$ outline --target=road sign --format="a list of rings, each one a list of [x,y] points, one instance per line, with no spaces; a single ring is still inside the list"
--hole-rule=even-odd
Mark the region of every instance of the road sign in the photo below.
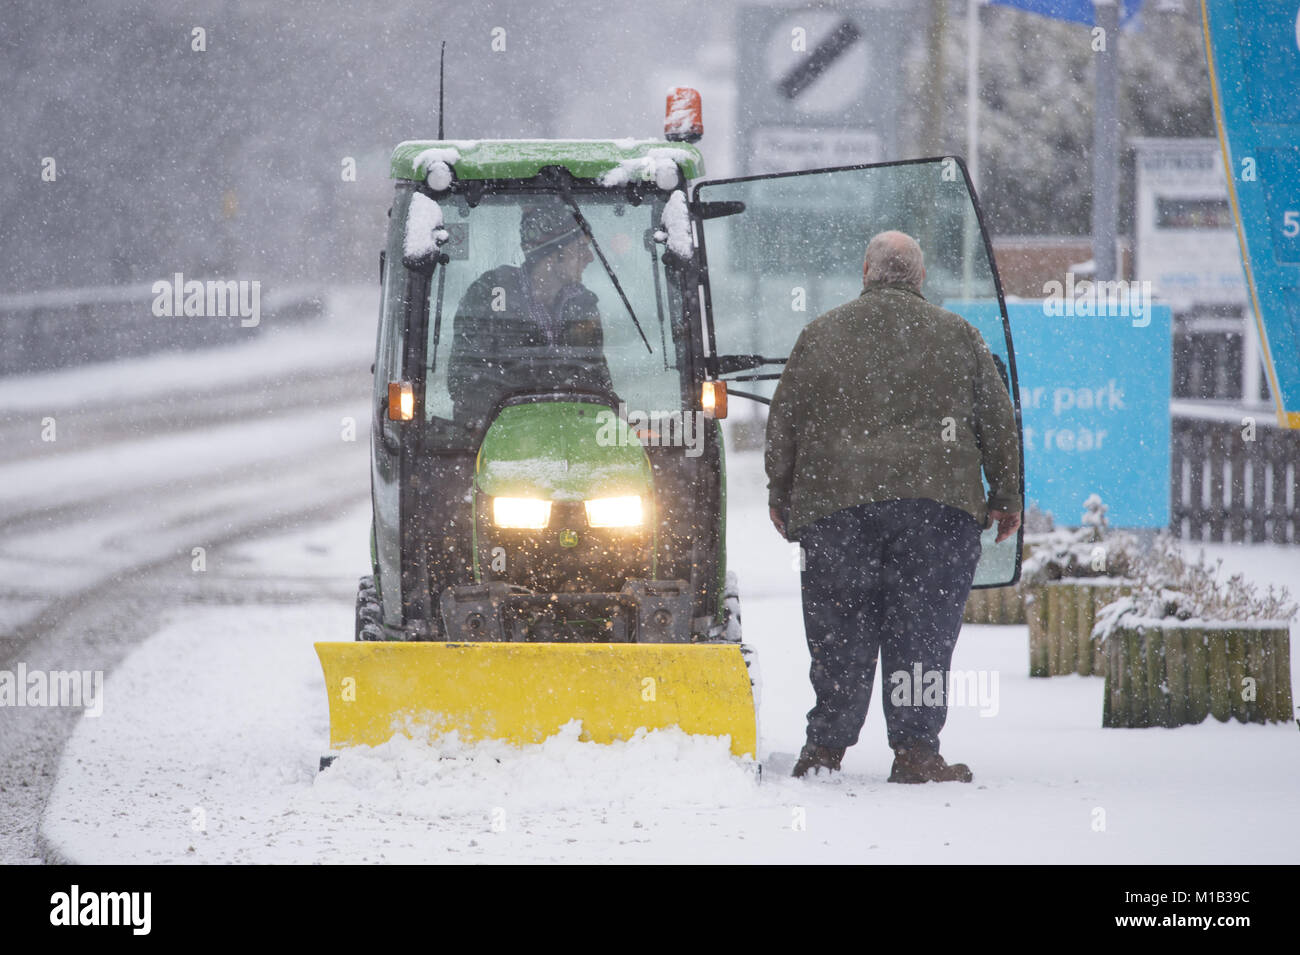
[[[907,50],[915,39],[918,14],[910,4],[860,3],[834,9],[797,5],[743,6],[740,11],[740,51],[738,59],[738,127],[745,174],[873,162],[901,154],[896,132]]]
[[[850,106],[864,94],[868,75],[866,45],[861,28],[853,17],[842,13],[823,10],[801,10],[786,17],[770,32],[765,52],[765,65],[768,81],[797,112],[809,115],[833,114]]]
[[[880,134],[871,131],[839,129],[825,130],[794,126],[765,126],[753,130],[749,152],[751,162],[756,169],[779,171],[822,168],[878,162],[883,160]]]
[[[1219,143],[1213,138],[1169,139],[1137,138],[1130,141],[1136,150],[1135,219],[1136,278],[1151,282],[1154,295],[1179,313],[1223,306],[1244,310],[1246,299],[1237,236],[1229,202]]]

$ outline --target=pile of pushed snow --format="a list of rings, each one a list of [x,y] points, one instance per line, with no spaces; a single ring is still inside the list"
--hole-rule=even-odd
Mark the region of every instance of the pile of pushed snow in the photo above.
[[[628,741],[600,744],[581,740],[581,723],[574,719],[541,744],[517,746],[496,739],[467,744],[454,733],[441,736],[398,735],[382,745],[345,750],[315,781],[314,794],[324,803],[367,806],[369,810],[416,816],[491,812],[495,807],[512,813],[604,808],[629,810],[753,805],[756,797],[757,776],[754,762],[731,757],[729,737],[691,736],[676,728],[638,732]]]
[[[102,717],[82,719],[65,747],[58,778],[42,820],[42,840],[50,857],[87,864],[161,863],[418,862],[466,853],[487,861],[532,857],[603,861],[622,846],[637,847],[665,814],[673,816],[673,832],[702,814],[714,822],[720,809],[741,814],[735,825],[752,825],[756,814],[781,815],[782,787],[759,786],[752,763],[732,758],[727,737],[692,737],[676,729],[639,733],[625,743],[585,743],[575,722],[539,745],[515,747],[497,740],[468,745],[457,738],[397,737],[378,747],[348,749],[322,774],[316,767],[329,738],[326,693],[312,642],[350,637],[351,607],[321,603],[287,607],[218,607],[178,613],[116,668],[105,680]],[[658,850],[684,857],[698,831]],[[291,549],[314,543],[303,537]]]

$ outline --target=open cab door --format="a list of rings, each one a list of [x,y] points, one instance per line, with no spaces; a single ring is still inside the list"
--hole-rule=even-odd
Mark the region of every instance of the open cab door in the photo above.
[[[954,157],[789,172],[696,183],[691,205],[702,258],[708,378],[727,381],[729,394],[769,403],[783,365],[806,323],[861,293],[863,255],[870,236],[895,228],[916,237],[925,253],[927,276],[923,292],[928,301],[962,316],[979,330],[1003,373],[1021,434],[1020,493],[1024,494],[1023,435],[1011,330],[989,242],[964,164]],[[985,529],[973,587],[1006,586],[1019,580],[1024,524],[1014,538],[995,544],[996,526]]]

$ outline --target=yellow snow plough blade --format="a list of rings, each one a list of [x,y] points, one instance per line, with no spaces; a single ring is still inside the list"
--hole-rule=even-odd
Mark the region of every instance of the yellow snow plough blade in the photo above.
[[[503,739],[518,745],[543,741],[572,719],[582,720],[582,739],[603,743],[629,739],[639,727],[650,730],[677,726],[688,734],[730,736],[732,754],[756,756],[756,714],[750,679],[739,644],[639,644],[375,642],[326,642],[314,644],[323,668],[329,701],[332,749],[381,744],[410,725],[439,734],[458,730],[461,740]]]

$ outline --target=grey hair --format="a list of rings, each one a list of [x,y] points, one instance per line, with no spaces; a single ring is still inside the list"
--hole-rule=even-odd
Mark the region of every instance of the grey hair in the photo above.
[[[867,281],[904,284],[920,292],[925,274],[923,251],[915,239],[900,231],[887,231],[878,234],[871,239],[865,252],[865,266],[867,273]]]

